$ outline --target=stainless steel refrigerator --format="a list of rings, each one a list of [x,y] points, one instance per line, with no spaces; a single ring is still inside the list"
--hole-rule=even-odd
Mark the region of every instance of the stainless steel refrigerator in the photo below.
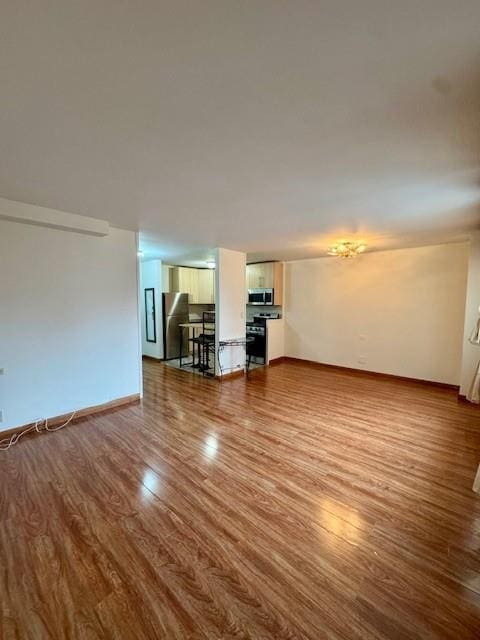
[[[183,331],[182,348],[182,357],[188,355],[188,328],[182,328],[178,326],[189,321],[188,293],[163,293],[163,309],[164,351],[164,358],[168,360],[180,357],[180,331]]]

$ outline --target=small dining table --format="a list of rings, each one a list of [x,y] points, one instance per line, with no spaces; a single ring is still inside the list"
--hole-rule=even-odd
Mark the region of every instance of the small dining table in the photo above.
[[[204,324],[201,320],[196,322],[189,322],[181,323],[178,325],[180,329],[180,349],[179,366],[190,366],[195,367],[200,365],[195,365],[194,352],[192,358],[192,363],[188,362],[182,365],[183,338],[183,329],[187,328],[190,336],[190,331],[191,329],[194,337],[195,337],[197,331],[209,330],[210,331],[215,331],[215,323],[206,323]]]

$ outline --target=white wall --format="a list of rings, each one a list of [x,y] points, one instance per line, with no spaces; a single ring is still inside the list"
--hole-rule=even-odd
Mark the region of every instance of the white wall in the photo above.
[[[463,347],[460,395],[467,395],[474,376],[477,365],[480,358],[480,347],[477,345],[473,345],[468,341],[476,324],[479,315],[480,297],[480,236],[473,238],[470,247],[470,251],[468,267],[468,277],[465,310],[465,317]]]
[[[281,318],[268,320],[266,321],[267,327],[267,363],[273,360],[283,357],[285,354],[285,321],[283,317]]]
[[[160,260],[153,260],[140,263],[140,312],[142,343],[142,354],[161,360],[164,356],[163,349],[163,305],[162,298],[164,269]],[[145,288],[154,288],[155,296],[156,332],[156,343],[146,342],[145,310]]]
[[[219,248],[216,252],[215,287],[216,297],[216,341],[225,340],[245,337],[246,281],[246,254],[240,252]],[[225,373],[245,368],[245,347],[227,347],[221,355],[222,367]]]
[[[106,237],[96,237],[0,220],[0,367],[5,367],[5,375],[0,378],[0,407],[4,413],[4,421],[0,425],[1,430],[25,424],[41,418],[52,417],[140,392],[140,366],[137,293],[136,239],[133,232],[111,229]]]
[[[466,243],[367,253],[354,259],[326,258],[286,263],[286,355],[326,363],[446,383],[459,384],[461,363],[467,273],[469,248]]]

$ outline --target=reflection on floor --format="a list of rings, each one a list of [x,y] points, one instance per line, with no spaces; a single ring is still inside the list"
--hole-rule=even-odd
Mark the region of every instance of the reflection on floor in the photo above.
[[[200,370],[198,366],[194,367],[192,365],[192,359],[190,355],[188,358],[182,358],[182,367],[180,367],[180,361],[178,358],[176,359],[167,360],[163,361],[164,364],[170,367],[198,375],[202,375],[202,371]],[[254,357],[253,357],[248,370],[252,370],[264,367],[265,366],[262,360],[259,357],[257,362]]]
[[[480,453],[479,407],[458,402],[455,390],[288,362],[219,384],[148,359],[144,363],[144,401],[78,420],[59,432],[28,436],[0,457],[0,637],[5,639],[238,640],[474,640],[480,628],[480,499],[471,489]]]
[[[192,359],[191,356],[187,358],[182,358],[182,367],[180,367],[180,359],[176,359],[166,360],[162,362],[167,366],[184,371],[197,374],[202,376],[202,371],[198,367],[194,367],[185,363],[192,363]]]

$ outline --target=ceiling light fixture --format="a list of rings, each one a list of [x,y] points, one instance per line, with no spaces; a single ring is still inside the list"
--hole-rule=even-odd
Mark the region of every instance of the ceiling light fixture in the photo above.
[[[333,256],[345,258],[349,258],[354,257],[363,252],[364,252],[367,246],[364,242],[345,241],[340,241],[329,247],[327,251],[328,255]]]
[[[209,269],[215,269],[215,267],[216,265],[214,260],[207,260],[206,262],[208,270]]]

